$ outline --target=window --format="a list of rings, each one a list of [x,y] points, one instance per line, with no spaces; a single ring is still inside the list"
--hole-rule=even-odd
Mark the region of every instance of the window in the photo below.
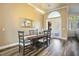
[[[48,15],[48,18],[51,18],[60,17],[60,13],[56,11],[52,12]]]
[[[74,30],[79,29],[79,16],[69,16],[69,30]]]

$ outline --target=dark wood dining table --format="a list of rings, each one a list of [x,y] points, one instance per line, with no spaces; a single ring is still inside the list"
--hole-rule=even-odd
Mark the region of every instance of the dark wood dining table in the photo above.
[[[34,35],[24,36],[24,39],[33,40],[39,40],[40,38],[47,37],[47,35],[40,34],[38,35]]]
[[[34,35],[24,36],[24,40],[25,39],[32,41],[33,46],[36,46],[36,42],[40,39],[45,38],[43,37],[47,38],[47,35],[40,34],[38,35]]]

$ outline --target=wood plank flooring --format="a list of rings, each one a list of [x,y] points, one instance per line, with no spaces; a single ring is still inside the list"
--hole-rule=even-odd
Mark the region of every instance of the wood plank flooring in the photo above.
[[[48,48],[43,48],[35,49],[25,55],[26,56],[78,56],[79,54],[79,42],[78,42],[74,39],[66,41],[57,39],[52,39],[51,42],[50,46],[46,47]],[[16,47],[11,48],[1,51],[0,52],[0,56],[20,56],[22,55],[18,53],[20,52],[17,50],[19,50],[18,46],[14,46]]]

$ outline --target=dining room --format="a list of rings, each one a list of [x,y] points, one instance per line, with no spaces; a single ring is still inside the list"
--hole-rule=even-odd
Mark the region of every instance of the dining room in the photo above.
[[[18,56],[47,56],[45,55],[50,56],[50,55],[52,56],[57,55],[55,56],[64,55],[64,49],[65,45],[64,47],[66,40],[67,42],[67,25],[68,19],[67,21],[68,15],[68,8],[67,4],[49,3],[33,3],[35,4],[31,3],[8,3],[10,4],[6,3],[7,4],[3,3],[2,3],[1,5],[0,3],[0,20],[1,18],[0,23],[0,55],[3,56],[3,55],[8,56],[15,56],[13,55]],[[52,16],[55,16],[53,17],[48,16],[53,12],[58,12],[59,14],[60,15],[54,13]],[[51,18],[51,22],[50,20]]]

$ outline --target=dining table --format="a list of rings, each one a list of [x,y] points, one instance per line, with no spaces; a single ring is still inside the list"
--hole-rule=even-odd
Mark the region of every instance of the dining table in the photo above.
[[[36,47],[37,45],[38,40],[42,39],[43,38],[47,38],[48,36],[43,34],[39,34],[37,35],[32,35],[26,36],[25,34],[24,39],[26,40],[30,40],[31,41],[33,46]]]

